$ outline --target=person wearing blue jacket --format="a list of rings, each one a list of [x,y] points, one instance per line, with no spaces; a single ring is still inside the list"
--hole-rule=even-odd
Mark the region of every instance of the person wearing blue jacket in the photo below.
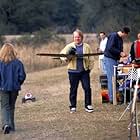
[[[3,133],[6,134],[10,133],[10,131],[15,131],[14,114],[15,109],[15,105],[19,90],[21,90],[21,86],[23,83],[26,77],[26,75],[23,64],[17,57],[17,54],[14,48],[16,48],[10,43],[5,43],[2,47],[0,51],[0,89],[1,105],[1,109],[2,127]]]
[[[109,98],[111,105],[113,102],[113,93],[112,82],[112,78],[114,74],[114,66],[117,66],[120,59],[120,57],[126,57],[126,55],[123,51],[123,38],[127,36],[130,31],[131,30],[127,27],[124,27],[123,29],[117,32],[114,32],[109,35],[108,38],[106,46],[104,53],[104,59],[106,71],[108,83],[108,86]]]

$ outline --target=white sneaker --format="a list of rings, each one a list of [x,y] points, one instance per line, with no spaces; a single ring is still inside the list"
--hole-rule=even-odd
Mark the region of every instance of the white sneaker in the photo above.
[[[85,107],[85,111],[89,112],[90,113],[94,111],[92,106],[91,105],[87,105],[89,106]]]
[[[75,113],[76,112],[76,108],[75,107],[71,107],[73,108],[70,108],[70,113]]]
[[[10,132],[10,127],[7,125],[5,125],[3,129],[4,134],[9,134]]]

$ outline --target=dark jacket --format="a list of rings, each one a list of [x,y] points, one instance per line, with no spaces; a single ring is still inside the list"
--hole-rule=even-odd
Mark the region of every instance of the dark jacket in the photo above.
[[[111,33],[108,37],[108,39],[106,47],[104,52],[104,56],[111,58],[115,60],[119,60],[120,58],[120,54],[123,50],[123,41],[121,37],[118,37],[120,36],[116,33],[118,32],[113,32],[115,33]]]
[[[17,59],[15,59],[8,63],[3,63],[5,62],[0,61],[0,90],[3,91],[19,91],[21,89],[21,85],[22,85],[26,77],[25,70],[24,72],[24,67],[21,61]]]

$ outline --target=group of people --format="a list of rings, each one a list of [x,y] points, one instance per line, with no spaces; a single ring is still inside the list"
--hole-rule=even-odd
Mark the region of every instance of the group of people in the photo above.
[[[129,27],[124,27],[124,28],[117,32],[112,33],[107,37],[105,33],[100,31],[100,35],[101,39],[99,51],[103,52],[105,54],[101,56],[99,56],[101,64],[100,66],[107,76],[108,82],[109,100],[112,105],[113,101],[113,97],[112,82],[112,78],[114,70],[114,65],[116,65],[117,67],[120,57],[126,57],[124,56],[128,55],[123,52],[123,38],[127,36],[130,31]],[[77,96],[77,90],[79,82],[81,81],[83,89],[84,89],[85,97],[85,111],[89,112],[93,112],[94,110],[92,104],[91,95],[90,78],[91,62],[90,57],[84,57],[78,58],[74,57],[70,59],[66,58],[60,58],[63,60],[68,62],[68,71],[70,86],[70,97],[69,95],[70,103],[70,111],[71,113],[76,112],[76,108],[77,104],[76,100]],[[73,48],[75,48],[75,53],[78,54],[91,53],[91,49],[89,45],[83,42],[83,34],[78,28],[77,30],[73,32],[73,42],[67,45],[66,46],[60,53],[69,54],[69,51]]]
[[[140,65],[140,33],[137,34],[137,40],[134,41],[130,47],[130,52],[127,53],[123,52],[123,39],[128,36],[128,35],[130,31],[131,30],[127,27],[125,27],[120,31],[109,34],[109,36],[105,36],[107,35],[103,32],[99,32],[101,33],[99,34],[101,39],[99,49],[99,51],[104,52],[104,55],[100,56],[99,57],[99,62],[100,68],[102,73],[107,75],[108,85],[109,100],[112,105],[113,101],[113,91],[112,78],[114,74],[114,66],[117,66],[119,63],[120,58],[124,58],[128,60],[124,63],[128,64],[126,62],[130,63],[139,63]]]
[[[11,43],[5,43],[2,47],[0,51],[0,92],[2,124],[2,129],[5,135],[11,131],[15,131],[14,115],[16,99],[17,99],[18,93],[26,77],[26,75],[23,64],[17,57],[17,54],[14,47]],[[93,63],[90,56],[83,57],[65,57],[59,58],[63,61],[68,63],[67,69],[68,67],[68,74],[70,86],[70,92],[69,97],[70,103],[69,107],[70,109],[70,113],[76,112],[77,102],[77,93],[79,82],[81,82],[82,87],[84,91],[85,97],[84,110],[90,113],[94,111],[92,104],[92,96],[90,82],[90,73]],[[118,64],[120,57],[124,57],[128,55],[123,52],[123,38],[128,36],[130,30],[128,27],[124,27],[123,29],[117,32],[114,32],[108,35],[108,38],[104,32],[100,32],[101,41],[100,46],[100,51],[104,52],[104,55],[99,57],[102,62],[101,68],[107,75],[108,82],[109,100],[111,104],[113,100],[112,81],[113,71],[113,66]],[[67,45],[61,50],[60,54],[88,54],[92,53],[92,49],[88,44],[83,42],[84,35],[81,30],[77,29],[73,32],[73,42]],[[140,32],[138,35],[138,40],[134,42],[132,46],[133,46],[131,50],[132,60],[136,60],[135,51],[140,51],[137,47],[140,47]]]

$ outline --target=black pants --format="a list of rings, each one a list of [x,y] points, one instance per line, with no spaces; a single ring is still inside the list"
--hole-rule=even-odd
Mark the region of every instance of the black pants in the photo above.
[[[77,91],[79,83],[80,80],[82,84],[82,88],[84,89],[85,97],[85,108],[87,105],[91,105],[91,95],[90,80],[89,71],[85,71],[78,73],[68,72],[69,76],[70,86],[70,96],[69,94],[70,103],[70,105],[71,103],[70,108],[72,107],[76,107],[77,101]]]

